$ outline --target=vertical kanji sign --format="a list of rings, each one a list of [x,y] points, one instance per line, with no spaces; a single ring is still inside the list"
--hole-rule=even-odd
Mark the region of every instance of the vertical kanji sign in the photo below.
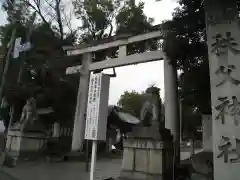
[[[239,103],[240,95],[240,30],[238,21],[237,0],[220,1],[218,0],[206,0],[204,1],[206,16],[206,23],[207,39],[209,59],[210,73],[212,114],[213,130],[214,179],[219,180],[239,180],[240,172],[240,101]]]
[[[90,78],[88,100],[86,119],[85,138],[85,139],[94,140],[105,140],[106,138],[107,123],[108,109],[109,86],[110,81],[110,77],[108,75],[101,73],[97,73],[99,74],[92,74]]]

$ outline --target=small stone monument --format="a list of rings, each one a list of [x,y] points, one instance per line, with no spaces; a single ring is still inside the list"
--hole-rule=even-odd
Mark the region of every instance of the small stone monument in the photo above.
[[[17,160],[22,159],[22,158],[27,159],[35,157],[39,154],[39,151],[43,146],[46,140],[46,136],[44,132],[44,128],[42,124],[37,120],[36,101],[36,98],[29,98],[23,108],[21,117],[19,122],[15,123],[11,128],[10,126],[7,136],[6,151],[9,157],[10,156],[13,160],[14,158],[14,164],[16,164]]]
[[[156,93],[146,91],[145,100],[142,107],[141,114],[142,125],[134,127],[131,133],[129,133],[127,139],[124,140],[124,149],[122,166],[121,170],[120,179],[145,180],[159,180],[164,179],[165,173],[171,171],[173,164],[173,150],[172,137],[169,130],[165,129],[161,120],[161,116],[160,112],[161,108],[161,102]]]

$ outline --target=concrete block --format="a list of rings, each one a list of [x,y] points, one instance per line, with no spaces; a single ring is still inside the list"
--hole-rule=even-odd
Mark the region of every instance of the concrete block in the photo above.
[[[136,172],[122,171],[120,174],[120,179],[133,180],[163,180],[163,176],[159,175],[148,174],[146,173]]]
[[[135,152],[135,170],[139,172],[143,172],[147,173],[148,172],[149,162],[149,151],[146,149],[136,149]]]
[[[133,171],[134,169],[134,161],[135,157],[134,150],[133,148],[125,148],[123,154],[122,166],[121,168],[122,170],[126,170]]]
[[[163,172],[163,154],[161,150],[149,150],[149,158],[150,164],[149,162],[149,166],[148,170],[149,169],[148,173],[157,174],[162,174]]]

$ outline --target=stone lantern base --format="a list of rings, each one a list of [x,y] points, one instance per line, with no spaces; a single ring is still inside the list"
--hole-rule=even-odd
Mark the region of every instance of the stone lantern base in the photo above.
[[[23,132],[19,129],[10,129],[7,136],[6,151],[6,155],[12,159],[13,161],[13,165],[16,165],[18,160],[25,159],[33,159],[41,155],[41,151],[42,151],[45,144],[46,144],[47,138],[46,134],[41,131],[23,131]]]
[[[136,127],[127,139],[124,140],[124,149],[122,166],[121,170],[120,179],[137,180],[160,180],[164,179],[164,173],[172,170],[173,164],[173,145],[171,139],[164,139],[162,135],[158,132],[156,128],[148,127]]]

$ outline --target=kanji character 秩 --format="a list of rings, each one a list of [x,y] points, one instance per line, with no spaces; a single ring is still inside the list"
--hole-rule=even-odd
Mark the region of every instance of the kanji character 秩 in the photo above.
[[[224,54],[226,53],[226,49],[227,49],[234,53],[235,54],[239,53],[240,52],[239,50],[235,48],[238,44],[239,43],[236,43],[234,38],[232,37],[231,32],[226,32],[225,37],[221,35],[223,34],[218,33],[213,37],[215,41],[212,45],[212,47],[211,52],[216,54],[218,56],[222,55],[220,54]]]

